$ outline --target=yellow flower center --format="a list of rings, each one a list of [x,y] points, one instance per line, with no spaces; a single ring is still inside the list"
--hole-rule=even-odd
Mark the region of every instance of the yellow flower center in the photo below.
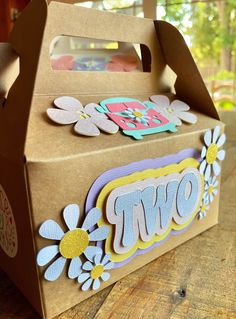
[[[214,144],[214,143],[210,145],[207,151],[206,158],[207,163],[209,164],[213,164],[215,161],[217,157],[218,152],[218,148],[216,144]]]
[[[174,112],[175,111],[171,108],[167,108],[167,110],[170,114]]]
[[[96,279],[100,277],[101,277],[102,273],[103,275],[104,270],[104,266],[100,264],[98,265],[97,265],[92,269],[91,273],[91,277],[92,279]]]
[[[211,195],[213,193],[214,189],[213,185],[212,187],[211,185],[208,189],[208,194]]]
[[[204,212],[206,211],[206,206],[205,202],[202,206],[201,211]]]
[[[134,116],[139,118],[143,117],[143,114],[140,112],[137,111],[133,112],[133,114]]]
[[[79,114],[81,119],[86,119],[90,117],[90,116],[85,113],[82,111],[78,111],[75,113]]]
[[[89,237],[86,231],[82,229],[77,229],[67,232],[61,241],[59,246],[59,250],[62,256],[67,259],[71,259],[77,257],[79,257],[85,250],[88,246],[89,242]]]

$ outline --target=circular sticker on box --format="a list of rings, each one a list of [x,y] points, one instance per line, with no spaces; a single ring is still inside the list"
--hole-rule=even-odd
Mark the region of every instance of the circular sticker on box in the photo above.
[[[16,256],[18,248],[17,232],[14,218],[11,206],[9,202],[6,194],[4,190],[0,184],[0,246],[7,255],[12,258]]]

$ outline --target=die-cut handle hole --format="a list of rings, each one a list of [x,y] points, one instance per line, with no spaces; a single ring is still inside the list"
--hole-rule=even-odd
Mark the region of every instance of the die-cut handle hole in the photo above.
[[[54,38],[50,46],[50,54],[51,66],[53,70],[62,70],[66,71],[83,72],[87,71],[94,72],[151,72],[151,53],[149,49],[146,45],[126,42],[120,42],[112,40],[102,40],[79,37],[63,36],[59,36]]]

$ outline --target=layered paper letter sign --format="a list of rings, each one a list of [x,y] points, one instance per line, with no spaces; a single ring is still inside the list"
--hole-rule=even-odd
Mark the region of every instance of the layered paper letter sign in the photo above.
[[[68,228],[66,232],[62,230],[58,223],[52,220],[47,220],[41,225],[39,232],[42,237],[52,240],[56,240],[59,242],[51,246],[47,246],[40,250],[37,257],[38,266],[44,266],[53,261],[47,268],[44,274],[45,279],[49,281],[56,281],[61,275],[68,260],[69,262],[68,275],[69,279],[77,279],[83,291],[90,289],[96,290],[100,288],[102,282],[109,280],[110,276],[109,270],[121,267],[132,260],[135,256],[146,253],[165,242],[170,236],[180,234],[190,227],[194,221],[203,219],[207,214],[211,204],[218,192],[217,188],[218,182],[217,178],[220,173],[220,167],[218,162],[223,160],[225,156],[225,151],[221,149],[225,141],[225,135],[220,135],[220,128],[216,127],[213,132],[209,129],[204,136],[204,145],[201,152],[195,149],[185,149],[176,154],[154,159],[149,159],[133,163],[107,171],[97,178],[91,187],[88,194],[85,207],[85,217],[79,228],[80,212],[79,206],[75,204],[67,205],[63,211],[63,218]]]

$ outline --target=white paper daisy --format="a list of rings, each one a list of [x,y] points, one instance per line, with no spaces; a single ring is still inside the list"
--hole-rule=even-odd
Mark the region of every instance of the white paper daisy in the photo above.
[[[150,120],[150,116],[147,115],[147,110],[142,110],[138,109],[126,108],[128,109],[124,111],[123,110],[122,115],[142,124],[147,125],[149,120]]]
[[[74,129],[76,133],[87,136],[96,136],[100,135],[100,130],[110,134],[114,134],[118,132],[119,128],[113,121],[109,120],[107,116],[97,111],[96,109],[98,105],[94,103],[87,104],[84,108],[80,101],[75,98],[68,96],[63,96],[55,99],[54,104],[57,108],[51,108],[47,109],[47,114],[50,119],[56,123],[62,125],[75,124]]]
[[[56,221],[50,220],[45,221],[41,226],[39,230],[39,234],[46,239],[55,240],[59,241],[59,243],[45,247],[39,251],[37,258],[37,264],[40,266],[45,266],[57,256],[59,257],[46,269],[44,276],[47,281],[56,281],[60,276],[65,266],[67,260],[71,260],[68,271],[68,277],[71,279],[77,278],[82,271],[82,263],[80,257],[83,253],[89,261],[96,254],[103,253],[100,247],[90,246],[90,241],[100,241],[106,239],[109,233],[109,227],[104,226],[97,228],[91,232],[88,231],[95,226],[102,215],[100,210],[94,207],[86,216],[81,228],[77,228],[80,215],[79,205],[71,204],[66,207],[63,212],[64,220],[69,230],[65,233]]]
[[[194,124],[197,122],[197,116],[190,112],[189,113],[190,108],[187,104],[179,100],[175,100],[171,103],[168,97],[163,95],[155,95],[150,97],[150,100],[154,103],[156,111],[162,115],[166,118],[171,122],[178,126],[182,125],[182,121],[187,123]]]
[[[209,178],[209,180],[205,182],[205,188],[204,197],[205,201],[207,204],[213,202],[214,198],[218,193],[218,188],[217,190],[218,182],[215,175],[214,177]]]
[[[107,271],[107,270],[111,270],[114,266],[114,262],[113,264],[110,260],[110,254],[106,254],[102,259],[102,254],[98,253],[100,254],[96,254],[91,258],[87,258],[90,260],[83,264],[82,269],[86,271],[79,275],[78,280],[79,283],[83,283],[81,290],[86,291],[91,288],[95,290],[99,289],[101,284],[101,280],[105,281],[109,281],[110,275]]]
[[[204,219],[207,215],[209,208],[210,208],[207,203],[206,203],[204,199],[203,199],[200,210],[198,216],[199,220],[200,220]]]
[[[214,175],[218,176],[220,174],[221,170],[220,166],[218,162],[219,161],[223,161],[226,153],[225,150],[220,150],[220,149],[224,144],[226,140],[226,138],[225,134],[220,135],[220,127],[216,126],[212,133],[211,129],[207,131],[204,136],[204,141],[206,146],[203,147],[201,154],[202,161],[200,165],[200,173],[205,175],[204,176],[205,180],[208,181],[213,171]]]

